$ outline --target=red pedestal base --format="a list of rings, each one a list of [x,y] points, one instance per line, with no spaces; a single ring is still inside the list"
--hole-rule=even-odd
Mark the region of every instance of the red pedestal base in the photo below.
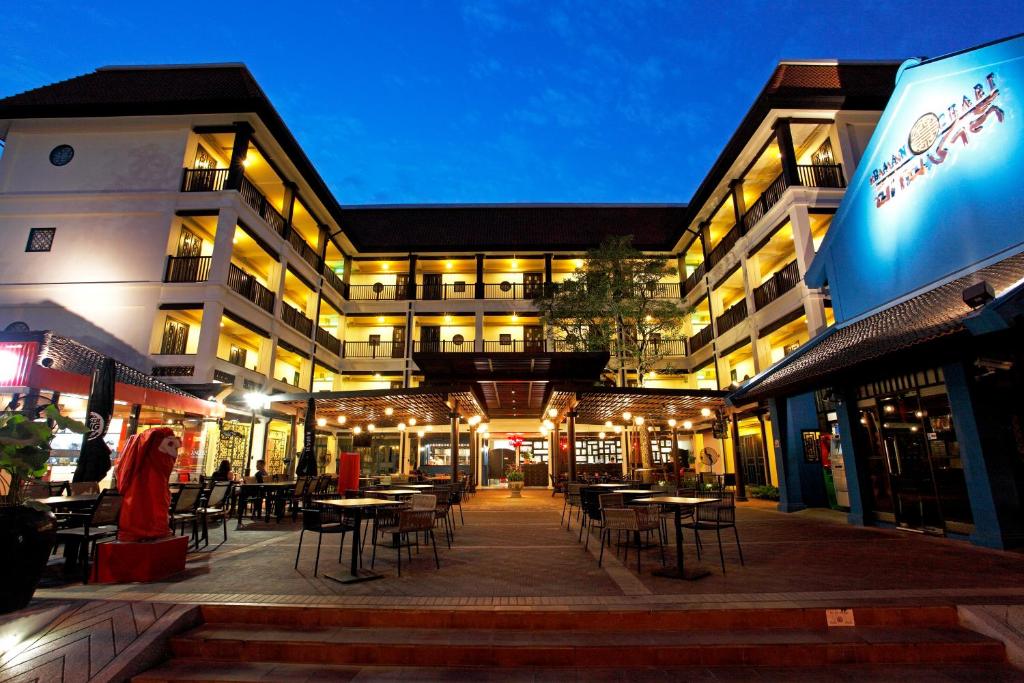
[[[117,583],[157,581],[184,570],[187,550],[189,545],[189,536],[169,536],[159,540],[143,542],[126,542],[116,541],[97,544],[97,558],[92,567],[92,581],[99,583]]]

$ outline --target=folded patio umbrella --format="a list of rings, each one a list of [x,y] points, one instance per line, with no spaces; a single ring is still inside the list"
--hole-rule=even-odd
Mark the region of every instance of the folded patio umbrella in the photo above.
[[[88,397],[86,422],[89,430],[83,437],[82,446],[73,478],[73,482],[98,482],[104,478],[111,466],[110,449],[104,441],[113,413],[116,376],[114,360],[106,356],[93,371],[90,393]]]
[[[298,458],[296,469],[296,476],[316,476],[318,472],[315,453],[316,425],[316,416],[315,401],[312,397],[308,399],[305,419],[304,440],[303,450]]]

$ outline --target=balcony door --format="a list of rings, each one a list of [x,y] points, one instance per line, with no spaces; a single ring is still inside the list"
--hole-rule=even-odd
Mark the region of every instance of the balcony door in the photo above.
[[[404,300],[408,298],[408,289],[409,279],[408,274],[401,273],[396,276],[396,283],[395,300]]]
[[[392,331],[392,343],[391,358],[404,358],[405,353],[406,335],[406,328],[403,326],[393,326]]]
[[[201,255],[203,240],[193,232],[183,227],[181,231],[176,255],[180,257],[196,257]]]
[[[440,352],[440,326],[421,326],[420,331],[420,351],[427,352],[433,353]]]
[[[442,297],[442,291],[443,287],[441,274],[425,273],[423,276],[423,300],[440,300]]]
[[[531,299],[541,296],[544,282],[543,273],[537,272],[531,272],[523,274],[523,294],[524,298]]]
[[[528,325],[523,327],[524,339],[524,351],[528,353],[540,353],[544,351],[544,336],[543,327],[539,325]]]
[[[185,354],[189,329],[189,324],[168,317],[165,322],[160,351],[161,354],[176,355]]]

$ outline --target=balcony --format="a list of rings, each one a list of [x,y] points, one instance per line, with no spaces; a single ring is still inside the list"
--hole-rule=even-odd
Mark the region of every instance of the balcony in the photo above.
[[[546,352],[548,346],[544,340],[528,340],[490,341],[484,340],[484,352],[491,352],[526,353],[542,353]]]
[[[695,289],[704,277],[706,273],[706,264],[702,262],[696,268],[686,279],[683,284],[683,294],[684,296]]]
[[[737,223],[725,234],[714,248],[709,252],[707,266],[712,268],[723,259],[726,254],[733,248],[743,233],[742,223]]]
[[[756,309],[760,310],[794,288],[800,281],[798,263],[794,260],[770,277],[766,282],[754,289],[754,300]]]
[[[522,283],[505,282],[495,284],[487,283],[484,286],[484,299],[530,299],[534,298],[542,293],[542,286],[536,285],[532,285],[526,289]]]
[[[414,343],[414,352],[433,353],[470,353],[475,351],[475,342],[472,340],[453,341],[419,341]]]
[[[319,271],[321,262],[319,255],[304,239],[294,228],[288,228],[287,239],[295,251],[315,270]]]
[[[235,265],[230,263],[227,281],[228,287],[269,313],[273,314],[275,299],[274,293],[257,281],[255,277],[247,273]]]
[[[421,300],[450,300],[471,299],[475,299],[475,283],[442,283],[444,284],[417,285],[417,298]]]
[[[337,355],[341,356],[341,343],[339,339],[326,330],[318,326],[316,328],[316,342],[321,346],[327,349]]]
[[[646,294],[649,298],[662,299],[677,299],[681,297],[680,282],[658,282],[645,285]]]
[[[208,280],[212,261],[212,256],[168,256],[165,272],[164,282],[173,283],[189,283],[204,282]]]
[[[845,188],[845,181],[841,166],[837,164],[832,165],[798,165],[797,168],[799,181],[802,186],[822,188]]]
[[[727,331],[731,329],[747,318],[748,313],[746,300],[742,299],[728,309],[716,319],[718,334],[722,335]]]
[[[368,301],[379,300],[389,301],[398,300],[405,300],[407,297],[407,291],[404,285],[400,288],[396,285],[386,285],[382,283],[376,283],[372,285],[354,285],[350,284],[348,288],[348,300],[364,300]]]
[[[337,292],[343,296],[346,294],[344,284],[331,267],[324,263],[321,269],[325,279]]]
[[[780,201],[788,186],[782,173],[772,181],[761,195],[747,210],[743,217],[742,224],[744,234],[753,228],[756,223],[768,213],[772,207]],[[797,165],[797,172],[798,181],[801,186],[823,188],[845,188],[845,181],[840,165]]]
[[[307,337],[311,337],[314,325],[312,320],[308,318],[298,310],[287,304],[283,304],[281,317],[284,322]]]
[[[689,347],[691,354],[706,346],[711,342],[714,336],[713,326],[709,324],[701,330],[689,338]]]
[[[382,341],[378,342],[364,341],[344,341],[342,348],[342,357],[347,358],[388,359],[403,359],[405,355],[405,342]]]
[[[665,356],[683,356],[687,355],[686,344],[686,339],[662,339],[657,341],[651,341],[650,345],[654,353]]]

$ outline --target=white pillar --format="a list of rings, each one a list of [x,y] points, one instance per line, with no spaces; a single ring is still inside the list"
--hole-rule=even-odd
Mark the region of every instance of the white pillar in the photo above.
[[[237,211],[233,208],[221,208],[218,214],[211,261],[211,267],[208,282],[216,284],[224,284],[227,280],[233,250],[234,236],[238,220]]]

